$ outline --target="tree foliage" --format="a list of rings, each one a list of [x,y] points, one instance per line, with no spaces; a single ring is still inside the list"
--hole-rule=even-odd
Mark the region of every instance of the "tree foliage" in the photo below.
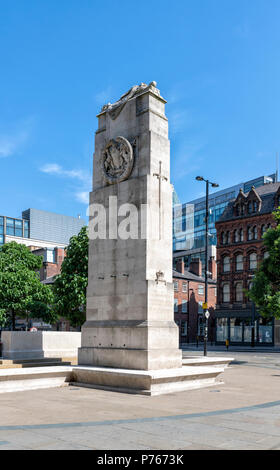
[[[40,282],[38,271],[42,265],[42,257],[36,256],[24,245],[12,242],[4,245],[0,248],[0,323],[2,327],[10,321],[14,329],[16,316],[27,318],[32,317],[39,317],[46,321],[49,319],[51,310],[49,306],[53,302],[53,297],[51,289]]]
[[[53,288],[55,299],[55,310],[58,315],[69,319],[72,326],[81,326],[85,320],[86,296],[86,291],[88,280],[88,238],[87,227],[83,227],[80,231],[78,235],[71,237],[69,244],[67,248],[66,255],[61,267],[61,273],[56,277]]]
[[[263,316],[280,318],[280,207],[273,214],[277,224],[275,228],[271,228],[266,231],[263,237],[264,245],[269,256],[264,259],[260,267],[255,274],[252,287],[248,294],[251,299],[255,302],[260,312]]]

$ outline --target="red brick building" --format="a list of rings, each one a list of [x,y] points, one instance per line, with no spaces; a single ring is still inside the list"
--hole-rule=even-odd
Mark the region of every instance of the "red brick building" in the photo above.
[[[202,275],[202,267],[200,259],[193,260],[186,271],[183,258],[176,261],[176,268],[173,272],[174,296],[174,315],[175,321],[179,327],[179,338],[180,344],[192,342],[196,342],[198,336],[199,340],[203,340],[204,333],[203,312],[202,304],[204,303],[205,295],[205,279]],[[210,316],[209,321],[209,330],[208,337],[210,341],[214,341],[215,335],[215,331],[214,310],[216,302],[216,262],[212,257],[209,262],[208,295],[208,303]]]
[[[43,257],[43,265],[39,272],[40,272],[40,280],[47,284],[51,284],[53,282],[54,276],[60,274],[61,268],[62,263],[65,257],[66,252],[64,248],[57,247],[52,249],[46,248],[42,248],[33,250],[32,253]]]
[[[245,195],[241,189],[235,201],[230,203],[219,220],[216,224],[217,236],[217,292],[216,321],[216,342],[224,344],[227,338],[231,344],[238,344],[249,345],[254,344],[271,346],[280,342],[278,322],[273,319],[273,311],[271,319],[265,319],[260,316],[244,291],[249,290],[255,271],[267,254],[261,238],[267,229],[274,226],[275,222],[272,213],[280,204],[280,183],[271,183],[257,188],[252,187],[251,191]]]
[[[54,281],[56,275],[60,274],[61,268],[62,263],[66,255],[66,249],[57,247],[52,249],[44,248],[33,250],[33,253],[39,256],[43,256],[43,265],[39,271],[40,275],[40,280],[45,284],[52,285]],[[54,329],[62,331],[71,331],[76,329],[71,328],[69,320],[62,317],[56,325],[52,325]],[[36,323],[36,320],[34,324],[36,327],[40,322],[38,319]]]

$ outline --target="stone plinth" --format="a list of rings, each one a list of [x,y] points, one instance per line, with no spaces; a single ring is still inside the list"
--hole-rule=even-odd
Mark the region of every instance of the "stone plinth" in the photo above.
[[[3,358],[11,359],[44,358],[64,358],[62,357],[72,358],[77,357],[78,349],[81,344],[81,332],[67,332],[45,331],[2,331],[1,338],[3,345],[2,354]]]

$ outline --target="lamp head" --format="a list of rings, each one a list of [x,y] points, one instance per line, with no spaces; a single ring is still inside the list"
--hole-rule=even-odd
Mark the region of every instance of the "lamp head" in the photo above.
[[[196,180],[201,181],[205,180],[204,179],[203,177],[199,176],[198,177],[197,175]]]
[[[219,184],[215,183],[212,183],[212,187],[216,187],[214,188],[219,187]]]

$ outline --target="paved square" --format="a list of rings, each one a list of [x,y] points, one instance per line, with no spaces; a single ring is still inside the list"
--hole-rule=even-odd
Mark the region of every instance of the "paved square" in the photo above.
[[[151,397],[138,395],[117,393],[71,386],[59,388],[0,394],[0,449],[82,449],[117,450],[218,449],[280,449],[280,403],[279,396],[280,374],[280,353],[234,353],[236,360],[223,374],[225,384],[215,387]]]

